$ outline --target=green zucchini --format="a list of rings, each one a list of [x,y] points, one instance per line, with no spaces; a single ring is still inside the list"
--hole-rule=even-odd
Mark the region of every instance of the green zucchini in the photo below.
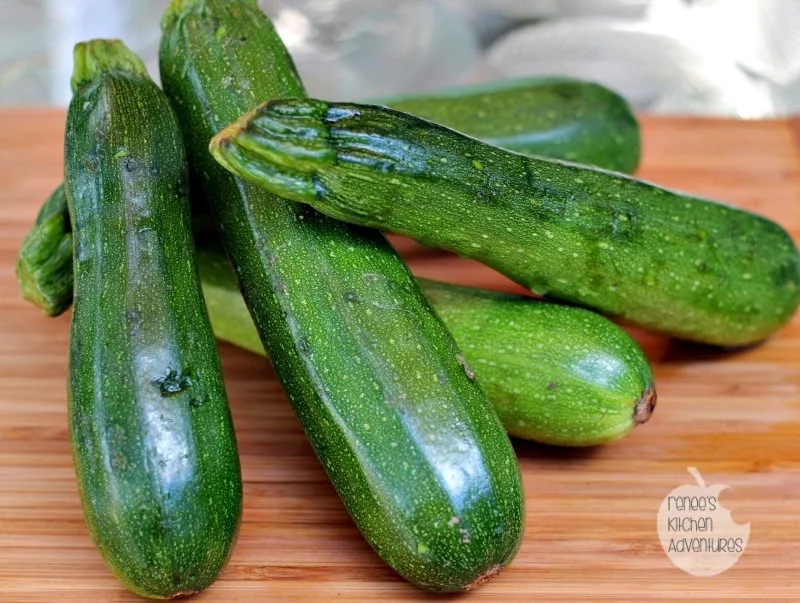
[[[463,350],[466,360],[484,389],[508,433],[516,437],[562,446],[593,446],[618,440],[649,419],[655,406],[656,396],[651,368],[641,349],[623,329],[599,315],[584,309],[518,296],[418,279],[420,286]],[[198,250],[198,266],[213,328],[218,337],[255,353],[265,353],[241,295],[226,255],[211,247],[203,247]]]
[[[71,326],[68,392],[68,412],[72,449],[84,516],[92,538],[115,575],[134,593],[151,598],[176,598],[196,593],[213,583],[229,557],[237,535],[242,506],[242,488],[236,442],[217,351],[199,286],[192,252],[186,161],[178,124],[164,93],[149,79],[141,61],[118,41],[95,40],[75,46],[74,95],[67,114],[65,145],[65,181],[74,239],[75,300]]]
[[[591,446],[618,440],[649,419],[655,407],[656,397],[651,368],[641,349],[625,331],[607,319],[588,310],[520,296],[472,289],[428,281],[423,289],[455,337],[509,434],[518,437],[561,446]]]
[[[632,174],[638,166],[640,155],[640,129],[631,108],[621,96],[599,84],[562,77],[512,79],[427,93],[422,95],[373,100],[366,102],[382,105],[429,120],[500,147],[520,153],[570,161]]]
[[[73,249],[71,228],[65,193],[63,184],[59,184],[41,208],[33,226],[23,242],[17,260],[16,273],[22,297],[40,308],[49,316],[58,316],[72,304],[73,278],[73,265],[72,261]]]
[[[270,21],[252,0],[174,0],[164,15],[160,60],[162,81],[182,124],[191,168],[221,225],[222,237],[255,324],[277,374],[317,454],[355,522],[375,550],[402,576],[421,587],[442,591],[469,589],[495,576],[515,556],[523,534],[524,501],[519,470],[509,439],[450,335],[405,266],[380,233],[331,220],[308,207],[280,199],[225,172],[207,152],[209,140],[220,128],[259,100],[304,92],[293,63]]]
[[[212,152],[224,166],[278,194],[309,205],[337,219],[410,236],[426,245],[444,248],[479,260],[539,294],[587,306],[647,328],[694,341],[735,347],[764,340],[792,317],[800,300],[800,254],[788,233],[772,221],[740,209],[664,189],[617,173],[556,161],[528,157],[494,147],[419,118],[382,107],[297,99],[271,102],[241,118],[212,142]]]

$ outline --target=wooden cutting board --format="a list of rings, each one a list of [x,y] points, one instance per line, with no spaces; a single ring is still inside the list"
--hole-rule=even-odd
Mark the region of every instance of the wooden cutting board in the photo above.
[[[761,347],[739,352],[724,352],[636,333],[654,364],[660,401],[651,421],[620,443],[599,448],[569,450],[516,442],[527,494],[527,533],[516,561],[495,581],[467,596],[469,600],[570,601],[584,597],[631,601],[647,599],[787,599],[800,596],[800,319],[799,315],[780,334]],[[15,253],[42,200],[61,179],[63,112],[58,110],[0,110],[0,529],[0,601],[133,601],[104,566],[84,527],[73,473],[64,408],[69,316],[49,320],[18,297],[14,274]],[[239,543],[223,576],[197,601],[317,600],[453,600],[421,592],[397,577],[362,540],[320,467],[270,367],[263,359],[222,343],[223,364],[239,440],[245,483],[245,507]],[[776,219],[800,240],[800,130],[787,121],[746,122],[687,118],[644,118],[644,163],[639,175],[660,184],[729,201]],[[655,528],[659,504],[672,489],[694,481],[686,470],[696,466],[708,482],[732,486],[720,498],[738,523],[751,523],[750,541],[738,564],[714,578],[693,577],[676,568],[664,553]],[[403,241],[398,243],[419,275],[509,291],[519,288],[485,267]]]

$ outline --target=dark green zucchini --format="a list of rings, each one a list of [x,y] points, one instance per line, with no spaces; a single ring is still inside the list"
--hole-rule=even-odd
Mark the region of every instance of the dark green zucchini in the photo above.
[[[411,96],[366,101],[372,104],[379,104],[432,121],[497,146],[520,153],[570,161],[632,174],[638,166],[640,155],[640,129],[631,108],[621,96],[599,84],[562,77],[511,79]]]
[[[264,99],[304,92],[293,64],[274,28],[253,0],[174,0],[164,15],[160,58],[162,82],[175,107],[186,139],[190,166],[220,223],[223,241],[264,346],[270,353],[276,372],[316,452],[357,525],[375,550],[405,578],[426,589],[452,591],[471,588],[496,575],[514,557],[522,538],[524,501],[518,465],[508,438],[452,338],[406,268],[379,232],[345,225],[304,206],[283,200],[236,178],[217,165],[207,151],[211,137],[236,116]]]
[[[382,107],[299,99],[271,102],[241,118],[212,142],[212,153],[230,169],[275,193],[309,205],[337,219],[410,236],[426,245],[444,248],[481,261],[539,294],[583,305],[651,329],[694,341],[729,346],[747,345],[766,338],[791,318],[800,300],[800,254],[788,233],[772,221],[733,207],[667,190],[616,173],[508,152],[413,116]]]
[[[522,153],[572,161],[633,174],[638,165],[640,154],[640,131],[634,115],[624,99],[612,91],[594,83],[562,77],[520,78],[443,90],[421,95],[411,95],[371,101],[438,123],[500,147]],[[56,315],[64,311],[71,301],[71,287],[60,286],[57,275],[71,274],[71,251],[42,249],[23,244],[18,261],[18,280],[24,297],[43,308],[48,315]],[[46,202],[33,228],[46,229],[60,229],[59,216],[48,212]],[[53,272],[53,276],[42,278],[54,289],[47,291],[38,291],[29,273],[38,270]],[[59,186],[52,196],[62,194]]]
[[[72,101],[67,115],[65,150],[65,180],[74,238],[75,295],[71,329],[68,398],[69,427],[77,480],[87,526],[107,565],[131,591],[150,598],[175,598],[191,595],[209,586],[224,567],[236,539],[242,507],[242,489],[236,443],[217,351],[196,273],[192,250],[185,155],[178,124],[165,96],[149,78],[141,61],[118,41],[97,40],[76,45]]]

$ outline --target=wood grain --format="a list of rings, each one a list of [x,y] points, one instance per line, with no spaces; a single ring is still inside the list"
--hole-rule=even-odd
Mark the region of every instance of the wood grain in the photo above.
[[[798,318],[766,345],[739,352],[721,352],[636,332],[655,366],[660,401],[652,420],[619,444],[589,450],[564,450],[517,442],[527,492],[527,534],[515,563],[492,583],[467,596],[473,601],[610,599],[619,601],[666,600],[794,599],[800,591],[800,322]],[[0,223],[0,601],[134,601],[107,571],[83,524],[69,450],[65,410],[65,378],[69,318],[48,319],[18,298],[13,269],[16,251],[43,198],[61,178],[62,110],[5,110],[0,113],[0,166],[2,210]],[[197,601],[315,600],[398,600],[453,599],[420,592],[397,577],[367,546],[350,520],[312,452],[269,366],[261,359],[228,345],[220,346],[239,440],[245,481],[245,511],[239,544],[222,578]],[[751,122],[643,118],[645,149],[641,176],[657,183],[723,199],[776,219],[800,239],[800,155],[790,121]],[[674,567],[661,549],[655,529],[657,508],[670,490],[691,480],[685,468],[695,465],[709,481],[732,486],[721,498],[738,523],[751,522],[750,543],[737,566],[714,578],[693,578]],[[511,291],[519,288],[481,265],[401,242],[417,274]]]

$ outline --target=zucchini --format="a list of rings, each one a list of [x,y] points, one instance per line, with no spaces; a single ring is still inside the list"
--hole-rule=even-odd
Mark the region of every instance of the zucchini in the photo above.
[[[242,488],[235,436],[223,383],[217,350],[205,308],[193,260],[187,188],[187,167],[178,124],[165,96],[150,79],[141,61],[118,41],[95,40],[75,46],[74,95],[67,114],[65,145],[65,183],[73,230],[75,295],[71,328],[68,392],[68,413],[72,450],[84,516],[92,538],[115,575],[134,593],[151,598],[176,598],[197,593],[214,582],[229,557],[237,535],[242,506]]]
[[[656,395],[651,368],[641,349],[625,331],[606,319],[588,310],[519,296],[418,279],[419,284],[463,350],[466,360],[484,389],[508,433],[516,437],[561,446],[591,446],[608,443],[622,438],[636,426],[648,420],[655,406]],[[255,353],[265,354],[237,285],[226,256],[211,246],[198,249],[198,265],[213,327],[218,337]]]
[[[422,288],[455,337],[509,434],[518,437],[561,446],[592,446],[618,440],[649,419],[655,407],[656,397],[651,368],[641,349],[625,331],[607,319],[588,310],[520,296],[472,289],[429,281]]]
[[[209,140],[225,124],[262,99],[304,93],[293,63],[270,21],[252,0],[174,0],[164,14],[160,60],[162,81],[182,124],[192,170],[221,225],[222,237],[255,324],[277,374],[317,454],[356,524],[376,551],[402,576],[421,587],[442,591],[469,589],[497,575],[516,553],[522,539],[524,502],[518,465],[506,433],[478,384],[473,379],[457,346],[403,263],[380,233],[331,220],[308,207],[280,199],[225,172],[207,152]]]
[[[371,104],[379,104],[432,121],[494,145],[516,152],[570,161],[633,174],[638,165],[640,156],[640,129],[631,108],[621,96],[599,84],[563,77],[511,79],[433,92],[422,95],[367,101]]]
[[[71,228],[65,193],[63,184],[59,184],[41,208],[33,227],[24,240],[17,258],[16,273],[22,297],[40,308],[49,316],[58,316],[72,304],[73,280],[73,248]]]
[[[419,278],[418,283],[460,346],[509,434],[520,438],[564,446],[591,446],[615,441],[649,418],[655,403],[655,391],[649,363],[639,347],[624,331],[608,320],[586,310],[523,297],[446,284]],[[227,256],[214,244],[201,236],[197,252],[197,264],[212,327],[218,338],[258,354],[266,354],[241,294]],[[47,280],[50,272],[38,272],[27,282],[31,287],[63,291],[58,297],[72,300],[72,281],[54,276],[59,286],[51,286]],[[29,236],[29,245],[46,245],[38,238],[59,237],[58,230],[39,231],[35,228]]]
[[[425,245],[444,248],[481,261],[539,294],[583,305],[652,330],[697,342],[738,347],[765,339],[791,318],[800,302],[800,255],[788,232],[770,220],[733,207],[664,189],[617,173],[513,153],[486,144],[430,122],[383,107],[296,99],[269,103],[241,118],[212,141],[212,152],[223,165],[275,193],[309,205],[337,219],[410,236]]]

